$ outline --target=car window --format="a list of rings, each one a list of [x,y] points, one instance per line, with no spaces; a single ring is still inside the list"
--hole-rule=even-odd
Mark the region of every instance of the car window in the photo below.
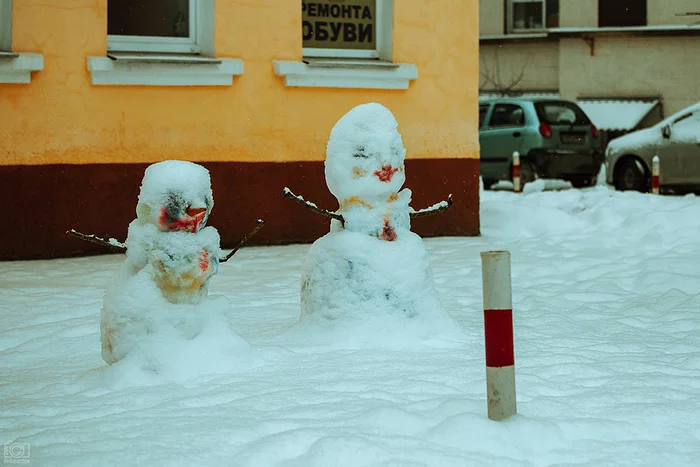
[[[489,127],[523,126],[525,122],[524,111],[520,106],[512,104],[498,104],[494,106],[489,122]]]
[[[538,116],[541,121],[550,125],[560,125],[564,124],[571,125],[571,124],[586,125],[590,124],[590,120],[580,108],[576,104],[562,101],[549,101],[545,102],[537,102],[535,106]]]
[[[479,106],[479,127],[480,129],[483,125],[489,106],[488,104],[484,104]]]
[[[671,133],[671,139],[678,142],[683,142],[696,144],[700,142],[700,112],[689,112],[674,120]]]

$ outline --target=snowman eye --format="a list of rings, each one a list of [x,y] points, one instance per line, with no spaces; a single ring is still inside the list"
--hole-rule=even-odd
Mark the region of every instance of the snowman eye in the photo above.
[[[353,155],[354,158],[363,158],[365,159],[369,157],[366,153],[365,151],[365,147],[364,146],[360,146],[356,148],[356,152]]]

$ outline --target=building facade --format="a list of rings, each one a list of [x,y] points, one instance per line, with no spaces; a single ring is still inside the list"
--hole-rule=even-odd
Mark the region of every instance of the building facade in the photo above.
[[[323,164],[327,140],[333,124],[352,107],[365,102],[382,102],[396,115],[407,151],[407,182],[416,208],[428,206],[453,193],[454,207],[443,214],[414,220],[414,230],[421,235],[479,235],[478,170],[478,2],[473,0],[445,4],[423,0],[274,0],[245,1],[223,0],[0,0],[0,191],[10,225],[0,231],[0,259],[43,258],[101,252],[101,248],[64,235],[68,229],[123,239],[134,214],[141,177],[147,164],[167,159],[182,159],[200,163],[210,170],[216,205],[209,223],[221,232],[223,246],[232,246],[262,217],[267,224],[253,240],[254,244],[309,242],[328,231],[328,221],[281,197],[286,186],[332,211],[338,205],[325,186]]]
[[[700,100],[700,62],[696,59],[700,53],[700,4],[693,0],[480,0],[480,90],[482,94],[506,92],[547,93],[579,102],[597,126],[616,134],[647,126]]]

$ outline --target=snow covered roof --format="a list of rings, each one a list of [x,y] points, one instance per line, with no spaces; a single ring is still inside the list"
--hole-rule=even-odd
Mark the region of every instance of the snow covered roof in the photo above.
[[[603,130],[622,130],[627,131],[635,129],[644,118],[659,104],[659,100],[654,99],[646,100],[639,100],[623,99],[613,100],[581,99],[576,102],[590,119],[597,128]]]
[[[524,92],[521,94],[508,96],[504,96],[502,93],[496,92],[488,92],[481,92],[479,95],[479,101],[502,97],[519,98],[545,98],[560,99],[560,94],[555,91],[540,91]]]

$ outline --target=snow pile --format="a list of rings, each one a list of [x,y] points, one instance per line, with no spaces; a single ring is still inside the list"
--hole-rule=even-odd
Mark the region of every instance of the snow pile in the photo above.
[[[666,126],[670,127],[671,132],[670,143],[686,143],[694,144],[700,142],[700,103],[698,103],[680,111],[651,127],[630,133],[614,139],[609,143],[606,151],[615,152],[627,151],[645,148],[655,148],[660,145],[668,145],[669,143],[662,135],[662,128]]]
[[[388,196],[399,191],[405,182],[404,161],[406,151],[403,145],[397,122],[392,113],[385,107],[377,103],[368,103],[353,108],[336,123],[331,132],[326,151],[325,172],[327,184],[330,191],[338,200],[342,209],[353,207],[349,205],[355,197],[361,195],[363,201],[371,205],[387,203]]]
[[[671,131],[671,141],[683,144],[696,144],[700,143],[700,106],[692,115],[679,121],[672,126]]]
[[[183,370],[187,376],[190,368],[209,368],[206,363],[217,359],[213,353],[213,341],[228,358],[239,351],[248,355],[251,349],[225,324],[229,306],[225,297],[208,297],[208,282],[217,272],[221,254],[219,233],[212,227],[204,227],[213,204],[209,173],[204,167],[185,161],[166,161],[149,166],[145,171],[137,208],[137,218],[130,224],[126,241],[127,257],[105,294],[100,323],[103,360],[110,364],[121,361],[122,366],[133,366],[146,372],[177,377]],[[219,361],[213,368],[219,368]]]
[[[332,340],[353,346],[360,342],[366,345],[385,344],[392,341],[397,330],[413,329],[412,335],[420,341],[442,336],[458,340],[463,337],[458,326],[451,321],[444,310],[435,291],[428,253],[421,239],[410,231],[411,193],[408,189],[401,190],[405,180],[404,158],[406,154],[396,120],[388,108],[376,103],[368,103],[353,108],[336,123],[330,134],[325,165],[327,185],[338,201],[343,222],[333,218],[330,233],[316,241],[309,251],[302,274],[301,295],[302,320],[305,327],[322,326],[316,338],[327,339],[330,333],[335,333]]]
[[[229,370],[226,365],[250,363],[231,344],[232,356],[215,347],[222,341],[214,324],[173,352],[171,363],[192,354],[194,345],[208,358],[182,359],[180,378],[140,370],[127,359],[106,368],[95,348],[103,290],[124,258],[120,255],[53,260],[0,262],[0,352],[3,443],[13,441],[31,445],[31,465],[107,466],[141,465],[254,466],[528,466],[567,465],[694,466],[700,458],[700,268],[700,198],[661,196],[596,188],[527,194],[487,191],[481,192],[481,237],[426,239],[437,290],[445,308],[468,333],[458,348],[436,345],[351,347],[313,345],[311,332],[288,333],[299,319],[299,280],[309,245],[243,248],[210,283],[210,297],[221,293],[237,308],[227,316],[236,332],[252,345],[265,364]],[[487,420],[480,252],[501,249],[511,251],[518,415],[501,423]],[[386,333],[387,338],[410,339],[410,332],[398,327]]]
[[[462,330],[447,314],[435,290],[429,255],[420,237],[409,231],[400,230],[395,241],[389,242],[361,233],[342,230],[323,236],[313,244],[305,260],[302,274],[301,293],[302,321],[299,326],[304,340],[310,343],[349,347],[387,346],[396,348],[422,343],[445,344],[449,342],[458,343],[465,339]]]
[[[175,160],[167,160],[149,166],[144,173],[136,211],[139,223],[156,225],[164,231],[183,230],[196,231],[205,224],[214,204],[209,172],[206,168],[192,162]],[[190,219],[185,213],[186,208],[204,209],[203,215]],[[190,222],[175,223],[179,220],[189,220]]]

